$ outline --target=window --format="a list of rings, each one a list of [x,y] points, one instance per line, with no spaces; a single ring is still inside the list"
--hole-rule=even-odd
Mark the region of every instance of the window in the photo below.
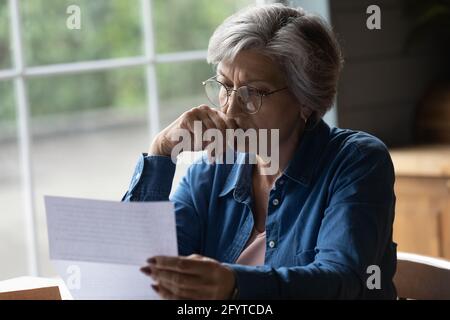
[[[8,69],[11,67],[11,63],[10,48],[9,44],[10,42],[9,37],[10,31],[9,27],[8,8],[8,4],[5,0],[0,3],[0,69]]]
[[[156,51],[160,53],[195,50],[204,50],[209,38],[217,26],[221,22],[228,16],[239,9],[251,3],[251,1],[245,0],[187,0],[183,1],[177,0],[154,0],[154,23],[158,26],[155,30],[156,46]],[[176,11],[171,10],[176,7]],[[170,15],[160,13],[170,13]]]
[[[43,0],[25,1],[21,0],[21,17],[23,24],[23,40],[26,59],[26,64],[29,66],[116,58],[143,55],[139,0],[131,0],[127,1],[121,0]],[[67,18],[66,9],[73,4],[80,6],[82,29],[75,31],[65,27]]]
[[[22,275],[27,273],[27,264],[25,250],[25,241],[26,237],[25,230],[25,222],[22,205],[23,201],[23,194],[20,176],[21,172],[19,162],[19,147],[15,120],[16,116],[14,105],[13,96],[9,93],[13,92],[14,88],[12,81],[0,81],[0,254],[3,262],[0,268],[2,278],[10,277],[16,275]]]
[[[95,0],[9,0],[0,2],[0,252],[3,262],[0,266],[0,280],[26,274],[46,276],[55,275],[49,262],[43,196],[47,194],[119,200],[126,188],[137,157],[150,142],[152,136],[185,110],[204,102],[201,81],[210,76],[213,70],[205,61],[208,40],[216,26],[232,13],[242,7],[254,3],[254,0]],[[67,7],[74,4],[81,8],[81,30],[70,30],[66,27]]]

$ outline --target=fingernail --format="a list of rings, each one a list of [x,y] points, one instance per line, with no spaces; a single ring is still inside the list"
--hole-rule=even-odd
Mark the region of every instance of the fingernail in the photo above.
[[[151,275],[152,271],[151,268],[146,266],[147,267],[143,267],[139,269],[144,273],[149,274],[147,275]]]
[[[157,285],[153,284],[151,284],[152,289],[156,291],[157,292],[159,292],[159,289]]]
[[[147,259],[147,262],[152,264],[156,264],[156,259],[152,257],[152,258]]]

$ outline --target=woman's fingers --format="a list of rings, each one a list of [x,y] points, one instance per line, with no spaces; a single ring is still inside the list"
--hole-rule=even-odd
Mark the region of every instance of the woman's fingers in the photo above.
[[[164,137],[159,139],[158,142],[164,145],[153,149],[158,150],[163,149],[165,154],[169,153],[183,138],[180,130],[187,130],[186,134],[189,134],[191,143],[190,151],[197,151],[206,150],[213,153],[218,152],[225,151],[226,145],[226,129],[238,129],[236,121],[227,117],[226,114],[216,109],[211,108],[206,105],[202,105],[185,112],[179,119],[164,130]],[[217,129],[217,132],[209,132],[205,137],[205,132],[209,129]],[[221,137],[216,139],[218,132],[220,132]],[[211,143],[214,144],[208,148]],[[219,147],[219,143],[223,144]],[[201,122],[198,124],[195,122]]]
[[[177,300],[181,299],[183,300],[187,300],[196,299],[192,297],[191,297],[189,292],[185,292],[179,291],[178,293],[174,292],[173,288],[168,287],[161,283],[157,283],[159,284],[152,284],[153,291],[154,290],[159,294],[161,298],[169,300]]]
[[[162,298],[168,300],[173,300],[180,299],[180,298],[175,296],[175,294],[170,291],[170,289],[160,285],[152,285],[152,287],[161,297]]]
[[[163,283],[170,287],[178,287],[183,289],[192,290],[206,290],[205,286],[204,279],[200,277],[189,274],[182,273],[178,272],[154,268],[153,267],[151,276],[153,279],[158,281],[159,283]]]
[[[191,275],[183,274],[164,270],[160,270],[148,266],[141,268],[141,271],[150,276],[156,283],[152,284],[151,286],[155,292],[156,292],[165,299],[200,299],[203,293],[207,288],[203,285],[201,280]]]
[[[196,108],[192,109],[192,113],[190,113],[188,118],[190,122],[197,121],[201,121],[204,128],[207,129],[217,129],[221,131],[228,129],[238,129],[237,123],[233,119],[229,118],[222,112],[218,110],[209,107],[205,105],[203,105]],[[193,125],[190,126],[193,128]]]
[[[186,126],[189,128],[195,143],[194,151],[203,150],[207,150],[211,160],[224,152],[226,147],[226,129],[233,129],[237,128],[235,121],[227,118],[225,114],[218,110],[209,107],[205,105],[203,105],[191,110],[192,112],[188,114],[188,118],[185,120],[190,124]],[[195,121],[200,121],[201,123],[202,131],[195,130]],[[215,129],[219,131],[206,131],[209,129]]]
[[[214,298],[214,286],[212,282],[209,284],[205,284],[204,278],[182,273],[164,270],[152,269],[151,276],[156,283],[152,284],[152,288],[163,297],[167,299],[197,299]]]
[[[194,275],[202,275],[210,270],[211,264],[213,260],[198,259],[194,259],[189,257],[157,256],[148,260],[151,266],[159,269],[179,272],[182,273]]]
[[[205,132],[203,138],[204,142],[203,143],[204,148],[207,152],[208,157],[210,162],[215,162],[215,159],[223,153],[224,148],[225,144],[224,145],[225,136],[226,124],[224,120],[218,115],[216,110],[211,110],[211,112],[207,112],[206,115],[209,119],[206,121],[211,121],[214,125],[209,129],[214,129]]]
[[[228,129],[232,129],[234,130],[239,128],[238,124],[237,123],[234,119],[230,118],[225,114],[221,112],[219,112],[219,116],[225,121],[227,128]]]
[[[209,134],[207,138],[208,139],[207,146],[208,156],[211,158],[224,160],[223,155],[226,151],[228,143],[227,142],[227,130],[229,129],[234,130],[238,128],[237,123],[232,119],[227,117],[225,113],[215,109],[212,109],[207,113],[209,118],[214,122],[215,128],[219,131],[214,133]]]
[[[210,120],[214,123],[214,128],[216,128],[222,132],[224,133],[227,128],[227,124],[224,119],[219,115],[220,111],[212,110],[210,111],[212,112],[208,112],[207,115]]]
[[[163,297],[167,299],[225,299],[230,298],[235,281],[235,277],[233,271],[228,267],[224,266],[217,261],[213,259],[199,255],[191,255],[187,257],[159,256],[148,259],[149,265],[140,269],[149,276],[158,284],[152,287]]]

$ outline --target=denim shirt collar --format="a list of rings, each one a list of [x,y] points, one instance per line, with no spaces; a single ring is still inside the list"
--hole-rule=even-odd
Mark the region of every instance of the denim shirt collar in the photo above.
[[[294,181],[308,187],[311,183],[315,169],[318,164],[318,159],[328,139],[330,131],[330,127],[321,119],[313,128],[304,131],[293,157],[283,174]],[[233,190],[233,195],[236,201],[245,203],[250,201],[250,197],[252,172],[253,165],[249,160],[251,155],[244,153],[237,153],[235,162],[219,195],[221,198]]]

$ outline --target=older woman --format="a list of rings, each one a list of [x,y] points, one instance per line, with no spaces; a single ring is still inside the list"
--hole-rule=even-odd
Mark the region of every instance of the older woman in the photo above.
[[[175,166],[170,156],[178,141],[176,133],[182,128],[194,134],[193,121],[201,121],[204,129],[279,129],[279,154],[278,169],[275,174],[260,174],[268,164],[256,153],[256,164],[236,161],[234,165],[201,161],[191,166],[170,200],[175,204],[179,257],[161,256],[151,257],[141,270],[156,280],[153,288],[162,298],[201,299],[253,298],[257,299],[284,298],[360,298],[391,299],[397,296],[392,280],[396,266],[396,246],[392,239],[395,197],[393,190],[394,176],[392,163],[386,147],[380,140],[366,133],[329,127],[321,118],[332,105],[342,64],[340,49],[329,26],[319,18],[304,11],[277,4],[251,7],[232,15],[219,26],[209,41],[208,62],[216,65],[217,74],[204,83],[211,104],[198,106],[184,113],[157,136],[152,143],[148,154],[142,154],[124,201],[161,201],[169,199]],[[249,154],[242,150],[236,153],[238,158]]]

